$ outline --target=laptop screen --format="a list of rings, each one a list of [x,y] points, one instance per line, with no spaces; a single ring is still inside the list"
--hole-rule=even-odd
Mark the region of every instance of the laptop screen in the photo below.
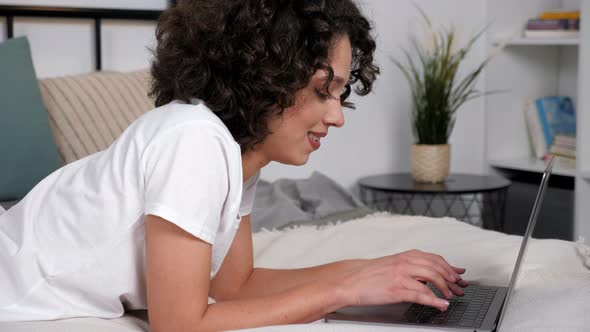
[[[509,284],[507,293],[497,326],[499,327],[505,313],[517,279],[519,274],[522,260],[526,252],[527,242],[531,237],[537,221],[540,209],[546,190],[553,165],[554,159],[553,157],[548,163],[542,178],[541,184],[536,197],[525,234],[524,233],[523,241],[521,245],[512,276]]]

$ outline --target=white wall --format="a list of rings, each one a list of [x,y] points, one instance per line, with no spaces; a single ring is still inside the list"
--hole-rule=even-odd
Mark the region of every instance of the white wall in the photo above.
[[[400,47],[407,47],[410,33],[414,32],[418,26],[418,14],[411,0],[361,0],[367,14],[375,23],[378,43],[377,60],[382,72],[371,95],[361,98],[353,98],[357,105],[357,110],[345,110],[347,124],[341,129],[331,130],[321,149],[314,154],[306,166],[296,167],[272,164],[264,169],[263,178],[270,180],[283,177],[306,177],[314,170],[321,171],[347,187],[352,187],[360,177],[378,173],[409,171],[409,151],[413,141],[409,117],[411,106],[408,86],[401,74],[388,59],[388,55],[401,56]],[[35,21],[20,19],[15,27],[15,35],[29,35],[37,74],[41,77],[88,72],[93,70],[92,22],[83,21],[55,24],[53,20]],[[142,68],[149,64],[149,54],[145,47],[153,44],[153,24],[148,24],[106,22],[103,32],[103,68],[113,70],[130,70]],[[484,99],[477,99],[466,104],[460,109],[455,129],[451,138],[452,150],[451,172],[481,173],[485,171],[484,130]],[[444,24],[454,23],[464,41],[485,23],[485,0],[415,0],[437,23]],[[166,5],[166,0],[101,0],[100,7],[163,9]],[[16,0],[10,1],[0,0],[0,4],[23,4],[96,7],[96,0]],[[485,42],[477,44],[463,64],[464,68],[472,68],[485,58]],[[4,23],[0,17],[0,36],[5,37]],[[484,86],[483,77],[478,84],[480,90]]]

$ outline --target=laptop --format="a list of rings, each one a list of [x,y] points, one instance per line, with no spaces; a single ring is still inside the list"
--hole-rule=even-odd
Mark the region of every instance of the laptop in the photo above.
[[[387,305],[346,307],[329,314],[324,318],[327,323],[360,323],[386,325],[393,325],[418,328],[423,327],[455,331],[493,331],[498,329],[505,313],[519,273],[522,260],[525,254],[528,240],[532,235],[547,186],[553,165],[553,158],[548,163],[541,182],[522,243],[519,252],[510,282],[508,287],[485,286],[479,285],[470,285],[463,289],[466,294],[462,297],[454,297],[449,300],[450,304],[446,311],[442,312],[435,308],[411,303],[402,303]],[[437,296],[442,297],[437,289],[430,285],[429,286]]]

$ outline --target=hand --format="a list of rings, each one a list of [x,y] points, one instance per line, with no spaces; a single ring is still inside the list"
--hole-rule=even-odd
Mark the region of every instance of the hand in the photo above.
[[[429,282],[439,289],[445,297],[450,298],[454,295],[460,296],[465,295],[460,287],[466,287],[468,283],[460,278],[460,274],[464,273],[465,269],[452,266],[441,256],[416,250],[411,250],[401,253],[370,260],[368,263],[352,271],[344,277],[343,289],[349,295],[350,305],[375,305],[404,302],[411,302],[435,307],[444,312],[448,308],[449,302],[439,298],[426,286],[424,282]]]

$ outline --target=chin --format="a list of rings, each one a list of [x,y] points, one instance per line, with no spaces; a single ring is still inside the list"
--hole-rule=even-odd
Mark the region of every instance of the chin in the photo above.
[[[308,161],[308,158],[304,159],[306,160],[302,160],[298,162],[293,163],[292,165],[297,166],[301,166],[305,165]]]
[[[288,157],[281,160],[279,162],[283,164],[295,166],[300,166],[304,165],[308,162],[309,158],[309,154],[302,156],[288,156]]]

